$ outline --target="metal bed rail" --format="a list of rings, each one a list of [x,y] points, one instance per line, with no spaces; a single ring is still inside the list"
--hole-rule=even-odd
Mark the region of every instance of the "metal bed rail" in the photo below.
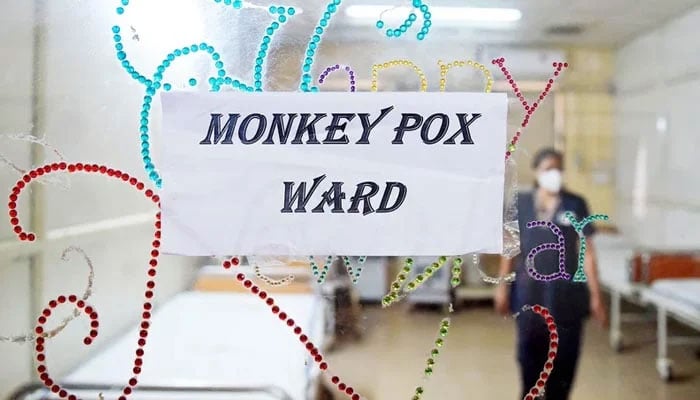
[[[670,335],[668,328],[668,321],[670,317],[691,328],[700,331],[700,319],[697,318],[698,313],[684,308],[675,308],[673,303],[669,303],[658,301],[657,294],[646,293],[649,302],[653,304],[657,310],[657,356],[656,365],[657,371],[662,380],[669,381],[673,379],[673,363],[668,354],[668,346],[700,346],[700,336],[676,335]],[[695,354],[700,356],[700,350]]]
[[[671,336],[668,331],[668,320],[670,316],[685,325],[700,331],[700,320],[689,316],[684,309],[675,309],[660,301],[651,292],[652,275],[650,261],[653,254],[657,253],[680,254],[700,257],[700,249],[665,249],[643,248],[637,247],[633,253],[640,256],[640,270],[635,274],[633,270],[633,262],[631,258],[626,260],[626,271],[630,286],[629,290],[621,291],[610,286],[611,300],[610,343],[612,348],[619,352],[623,346],[621,327],[622,322],[641,322],[656,320],[656,341],[657,351],[656,368],[662,380],[669,381],[673,378],[672,362],[668,356],[668,347],[672,345],[700,345],[700,337],[694,336]],[[622,312],[621,303],[623,298],[627,301],[642,307],[649,312],[650,306],[656,309],[656,313],[650,313],[640,318],[639,313],[627,314]],[[630,318],[626,321],[624,317],[636,315],[636,318]],[[637,280],[632,279],[636,274]]]
[[[603,282],[601,284],[605,290],[611,294],[609,336],[610,346],[618,353],[624,348],[622,329],[622,323],[641,323],[654,321],[659,317],[654,313],[650,313],[648,309],[641,313],[635,312],[622,312],[622,300],[646,309],[650,304],[642,298],[641,292],[649,287],[650,281],[650,263],[651,255],[655,253],[684,254],[690,254],[700,256],[700,251],[696,248],[657,248],[645,246],[631,246],[632,254],[639,254],[641,258],[641,268],[638,281],[633,280],[633,261],[632,257],[625,260],[626,275],[630,285],[627,290],[622,291]]]
[[[295,400],[282,388],[272,385],[264,386],[236,387],[203,387],[181,386],[139,386],[134,390],[134,394],[163,394],[160,399],[169,400],[173,394],[192,396],[187,398],[193,400],[199,400],[208,395],[218,394],[222,395],[231,394],[229,398],[239,400],[241,394],[257,394],[268,395],[270,399],[279,400]],[[32,383],[24,386],[19,389],[6,400],[54,400],[60,398],[40,383]],[[118,398],[122,393],[123,385],[72,384],[66,384],[62,387],[69,392],[92,391],[96,397],[92,400],[98,400],[98,394],[102,393],[105,399]]]

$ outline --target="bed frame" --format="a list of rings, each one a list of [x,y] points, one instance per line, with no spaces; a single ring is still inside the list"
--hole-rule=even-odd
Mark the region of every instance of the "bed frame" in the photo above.
[[[610,309],[609,342],[612,349],[617,352],[622,352],[624,345],[624,337],[621,324],[647,322],[654,319],[653,315],[634,312],[622,313],[622,300],[643,307],[647,306],[641,297],[641,292],[644,288],[644,285],[629,281],[628,264],[636,249],[618,238],[607,235],[595,235],[594,239],[598,257],[599,274],[601,287],[610,294]]]
[[[654,305],[657,311],[657,353],[656,368],[662,380],[669,381],[673,379],[673,365],[672,361],[668,356],[668,345],[687,346],[700,346],[700,336],[669,336],[668,331],[668,319],[669,315],[683,324],[700,331],[700,308],[694,306],[668,297],[661,293],[656,292],[652,287],[643,291],[642,297],[649,303]]]
[[[250,397],[242,397],[244,395],[260,394],[269,396],[269,400],[295,400],[280,387],[269,385],[271,386],[247,387],[183,387],[145,386],[139,386],[135,391],[136,394],[162,394],[171,395],[175,394],[186,395],[191,395],[192,400],[206,398],[207,395],[222,394],[241,395],[242,400]],[[32,383],[22,387],[9,397],[9,400],[54,400],[59,398],[56,394],[52,393],[43,385],[39,383]],[[105,398],[117,398],[121,393],[122,386],[75,384],[67,384],[62,386],[66,391],[75,392],[89,391],[96,394],[102,393]]]
[[[631,246],[617,238],[611,239],[604,236],[596,238],[596,246],[599,256],[600,282],[604,290],[610,293],[611,301],[609,335],[610,345],[616,352],[620,352],[624,345],[624,339],[621,328],[623,323],[647,322],[656,319],[657,325],[657,358],[656,367],[661,378],[665,381],[670,381],[673,375],[672,364],[667,351],[669,345],[700,345],[700,337],[683,337],[677,336],[669,337],[667,328],[669,315],[683,324],[696,329],[700,331],[700,310],[691,305],[675,300],[654,291],[653,287],[648,285],[647,279],[649,275],[644,264],[644,257],[641,271],[634,272],[640,274],[641,282],[633,282],[630,278],[632,274],[630,263],[632,255],[651,251]],[[622,313],[622,299],[628,302],[646,308],[652,306],[656,309],[656,313]]]

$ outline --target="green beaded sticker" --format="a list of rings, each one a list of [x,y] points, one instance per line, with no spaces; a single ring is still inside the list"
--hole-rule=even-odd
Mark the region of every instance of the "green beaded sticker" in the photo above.
[[[334,257],[332,256],[328,256],[323,267],[319,272],[319,268],[315,261],[314,256],[309,256],[309,263],[312,270],[313,275],[317,278],[317,283],[322,284],[325,280],[327,274],[331,265],[332,265]]]
[[[451,284],[451,286],[454,288],[460,285],[461,283],[461,275],[462,271],[461,266],[463,262],[463,261],[460,257],[456,257],[453,261]]]
[[[411,258],[407,258],[404,263],[404,266],[390,286],[390,292],[384,296],[382,303],[383,307],[387,307],[400,300],[409,293],[414,291],[431,278],[436,272],[440,270],[447,260],[447,256],[440,256],[437,261],[426,267],[423,273],[419,274],[411,281],[406,284],[404,291],[400,291],[407,278],[407,274],[411,272],[414,263]],[[461,259],[457,258],[454,263],[457,265],[457,259],[461,265]]]
[[[352,280],[353,284],[356,284],[359,278],[362,271],[362,267],[366,260],[366,256],[360,256],[358,259],[358,266],[354,269],[351,262],[349,257],[345,256],[343,258],[348,274]]]
[[[434,372],[434,368],[436,363],[436,359],[439,354],[440,350],[437,348],[441,348],[444,344],[444,337],[446,337],[449,331],[450,325],[450,318],[445,318],[440,322],[439,334],[438,332],[439,337],[435,341],[435,347],[431,350],[430,355],[426,362],[426,366],[424,370],[424,377],[427,378],[431,376]],[[421,386],[417,386],[414,393],[413,399],[421,399],[425,389]]]
[[[579,237],[579,252],[577,269],[572,279],[575,282],[586,282],[587,280],[584,267],[585,262],[586,242],[586,238],[583,232],[584,227],[588,224],[595,221],[605,221],[609,219],[608,215],[598,214],[589,216],[579,221],[577,221],[573,213],[568,211],[564,215],[571,223]]]

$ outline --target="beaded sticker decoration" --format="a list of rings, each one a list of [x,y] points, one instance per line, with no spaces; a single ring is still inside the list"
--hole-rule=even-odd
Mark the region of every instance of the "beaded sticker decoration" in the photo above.
[[[382,306],[385,308],[399,301],[409,293],[415,290],[428,280],[447,262],[447,256],[440,256],[437,261],[426,267],[424,271],[416,276],[412,281],[408,282],[404,288],[403,284],[406,280],[414,265],[414,260],[411,258],[407,258],[404,262],[404,266],[390,286],[390,292],[382,298]]]
[[[450,318],[445,318],[440,322],[439,335],[434,342],[435,346],[432,349],[429,357],[426,362],[426,367],[424,370],[424,378],[428,378],[432,375],[436,360],[439,354],[439,349],[444,346],[444,340],[448,335],[450,324]],[[424,390],[423,386],[416,386],[412,400],[421,400]]]
[[[60,162],[49,164],[33,169],[26,174],[12,187],[8,204],[10,220],[14,232],[21,241],[33,241],[37,239],[34,233],[25,231],[21,225],[17,210],[17,201],[23,190],[38,177],[58,172],[76,173],[80,172],[101,174],[120,181],[127,182],[133,187],[144,194],[146,198],[160,207],[159,198],[151,189],[145,189],[145,184],[127,174],[104,165]],[[142,370],[144,350],[146,344],[150,322],[152,305],[150,302],[154,295],[156,268],[158,264],[161,232],[160,212],[156,212],[154,237],[150,254],[149,267],[147,271],[148,279],[144,296],[143,310],[138,341],[132,376],[123,390],[119,400],[126,400],[138,383],[138,377]],[[67,302],[72,304],[91,318],[91,330],[89,335],[84,338],[84,344],[90,345],[96,337],[99,324],[96,312],[81,299],[72,294],[71,296],[60,296],[49,303],[49,307],[42,312],[35,330],[36,335],[41,335],[45,332],[43,326],[51,314],[51,310],[62,304]],[[71,400],[77,400],[76,396],[65,390],[52,379],[45,364],[46,358],[44,351],[45,338],[39,336],[36,340],[36,359],[38,363],[37,371],[41,380],[50,390],[61,398],[67,398]]]
[[[23,335],[17,335],[9,337],[4,336],[0,336],[0,342],[24,343],[33,342],[39,337],[46,338],[52,338],[59,334],[70,322],[80,315],[80,310],[76,308],[72,314],[62,320],[58,326],[52,330],[47,332],[42,332],[41,334],[31,333]],[[83,249],[74,246],[70,246],[63,251],[61,258],[64,262],[69,260],[69,253],[75,252],[80,254],[89,268],[89,272],[87,285],[81,298],[84,303],[92,295],[92,291],[94,280],[94,269],[92,261],[88,256]]]
[[[313,274],[317,279],[317,283],[321,284],[324,282],[330,267],[335,259],[332,255],[327,257],[323,268],[319,268],[317,263],[315,261],[314,256],[309,256],[309,263]],[[349,257],[343,255],[343,261],[349,275],[352,280],[353,284],[357,283],[361,274],[363,265],[366,261],[367,256],[359,256],[357,268],[353,268],[352,264]]]
[[[402,269],[397,275],[395,279],[390,286],[390,292],[382,298],[382,303],[383,307],[387,307],[401,299],[401,289],[411,270],[414,262],[412,258],[406,258]]]
[[[494,277],[490,276],[483,271],[480,265],[480,258],[478,254],[472,254],[472,262],[479,274],[481,279],[485,282],[490,284],[511,283],[515,281],[516,273],[512,272],[502,277]]]
[[[460,257],[456,257],[453,261],[453,266],[451,271],[452,273],[451,281],[451,285],[454,289],[455,288],[461,284],[461,275],[462,271],[461,266],[463,262],[463,261]]]
[[[322,284],[325,280],[327,274],[331,265],[332,265],[334,258],[333,256],[329,255],[326,259],[325,263],[322,269],[319,268],[315,261],[314,256],[309,256],[309,263],[312,270],[313,275],[317,278],[317,283]]]
[[[47,317],[51,315],[53,310],[61,304],[69,303],[75,306],[79,310],[90,318],[91,329],[88,335],[84,337],[83,341],[85,345],[90,345],[98,335],[99,322],[98,318],[98,314],[93,307],[81,300],[75,295],[66,296],[62,295],[49,302],[47,307],[42,311],[42,315],[38,317],[35,331],[38,336],[44,334],[44,325],[47,321]],[[36,343],[35,348],[37,364],[37,370],[43,383],[54,393],[58,394],[59,398],[78,399],[75,395],[71,394],[53,380],[50,375],[46,364],[45,345],[45,338],[40,336],[36,338]]]
[[[243,273],[237,273],[236,278],[237,282],[250,291],[250,293],[262,300],[270,309],[272,313],[278,317],[281,322],[287,325],[298,338],[301,343],[303,344],[313,360],[319,367],[321,371],[328,372],[329,366],[320,351],[303,331],[301,327],[296,324],[295,320],[284,311],[276,304],[274,299],[268,293],[257,286]],[[361,400],[360,394],[356,392],[353,387],[346,384],[337,376],[333,375],[330,380],[334,386],[352,400]],[[238,264],[228,260],[223,262],[222,266],[226,269]]]
[[[424,40],[429,32],[433,22],[431,20],[432,16],[429,10],[429,6],[421,0],[412,0],[413,9],[422,13],[423,19],[423,25],[416,37],[419,40]],[[411,12],[401,25],[397,28],[387,28],[385,34],[387,38],[398,38],[408,31],[408,30],[414,23],[417,19],[417,15],[413,12]],[[378,20],[375,25],[377,29],[381,30],[386,26],[382,18],[385,13],[401,7],[394,7],[381,13]]]
[[[237,90],[248,92],[263,91],[263,67],[272,38],[279,28],[292,16],[296,14],[294,7],[272,6],[267,8],[250,4],[246,2],[225,0],[223,4],[232,6],[237,9],[246,7],[250,8],[263,9],[276,18],[266,29],[266,33],[262,39],[254,66],[254,82],[252,86],[246,84],[239,79],[228,75],[220,55],[213,46],[205,42],[196,43],[176,49],[167,55],[150,78],[138,72],[130,62],[124,49],[120,25],[112,26],[113,39],[115,43],[116,56],[127,73],[135,80],[144,85],[146,90],[140,115],[141,155],[145,170],[150,180],[154,182],[159,189],[162,184],[162,180],[151,158],[149,128],[151,106],[153,99],[158,90],[162,89],[168,92],[172,87],[171,83],[163,83],[163,75],[175,60],[180,57],[198,53],[208,54],[217,69],[216,77],[209,77],[208,82],[212,91],[219,91],[222,86],[230,86]],[[122,15],[129,4],[129,0],[121,0],[121,6],[117,8],[117,14]],[[189,86],[196,86],[199,82],[194,78],[190,78],[188,82]],[[217,4],[222,0],[215,0]]]
[[[270,286],[283,286],[291,284],[294,280],[294,276],[290,274],[288,276],[278,280],[275,280],[264,275],[261,271],[259,266],[255,265],[254,269],[256,277],[261,280],[265,283]]]
[[[411,61],[404,59],[395,59],[397,60],[392,60],[382,63],[372,65],[371,74],[371,91],[376,92],[378,91],[377,83],[379,70],[400,66],[406,66],[412,68],[413,70],[418,76],[420,80],[420,92],[427,92],[428,84],[426,76],[420,67]]]
[[[492,59],[492,64],[497,65],[512,88],[514,93],[520,101],[524,109],[525,114],[520,126],[510,143],[505,154],[505,159],[508,160],[515,151],[517,143],[523,131],[527,126],[531,117],[533,116],[539,105],[544,99],[550,91],[555,80],[563,69],[568,67],[568,63],[557,62],[553,63],[554,71],[553,76],[549,79],[545,88],[540,94],[538,99],[531,104],[527,101],[517,85],[511,74],[505,65],[505,58]]]
[[[243,287],[248,289],[252,294],[264,301],[274,315],[277,315],[281,322],[285,323],[299,339],[299,340],[305,347],[314,361],[318,364],[321,371],[328,372],[329,366],[318,348],[311,342],[301,327],[296,324],[295,320],[280,308],[269,294],[257,286],[242,273],[238,273],[235,278]],[[424,377],[426,378],[432,375],[436,359],[440,351],[439,349],[444,346],[444,341],[449,332],[450,324],[450,319],[446,318],[441,321],[439,331],[439,337],[434,341],[435,346],[431,351],[430,355],[426,362],[426,367],[424,370]],[[333,385],[341,392],[345,394],[350,400],[359,400],[363,397],[355,391],[353,387],[346,384],[338,376],[333,375],[330,380]],[[420,400],[424,390],[422,386],[417,386],[415,392],[413,399]],[[229,261],[224,261],[222,266],[226,269],[230,269],[234,263]],[[412,266],[412,260],[408,259],[409,262]],[[539,309],[534,312],[543,312]],[[446,263],[446,259],[441,262]],[[552,371],[550,367],[548,371]],[[556,334],[556,327],[554,331]]]
[[[343,257],[344,264],[346,267],[348,274],[352,280],[353,284],[356,284],[358,281],[362,271],[362,267],[366,260],[366,256],[360,256],[358,259],[358,263],[357,268],[353,269],[350,258],[346,256]]]
[[[542,370],[540,373],[539,378],[522,400],[534,400],[541,397],[544,393],[546,384],[554,367],[554,361],[556,357],[558,349],[558,340],[559,338],[556,324],[554,319],[547,308],[539,305],[526,305],[522,307],[521,312],[525,312],[530,311],[541,316],[545,321],[549,334],[549,346],[548,355]],[[514,315],[514,319],[519,316],[520,312]]]
[[[447,74],[450,69],[456,67],[463,67],[468,66],[476,69],[482,72],[486,79],[486,84],[484,90],[485,94],[491,92],[494,80],[490,72],[485,65],[471,60],[462,61],[458,60],[445,64],[439,59],[438,64],[440,68],[440,92],[446,92]]]
[[[595,221],[606,221],[610,219],[607,215],[599,214],[589,216],[578,222],[572,212],[567,211],[564,216],[569,219],[569,220],[577,233],[579,237],[579,247],[578,266],[576,271],[572,280],[575,282],[586,282],[587,278],[585,274],[584,265],[586,249],[586,238],[583,232],[583,230],[586,225]]]
[[[568,280],[572,276],[566,272],[565,257],[565,248],[564,237],[560,229],[553,223],[549,221],[531,221],[526,224],[528,229],[540,227],[548,227],[558,238],[558,243],[549,243],[541,244],[531,250],[527,255],[526,262],[527,272],[533,279],[541,281],[552,281],[558,279]],[[539,273],[535,267],[534,262],[535,256],[541,252],[555,250],[559,252],[559,271],[546,275]]]
[[[341,70],[341,69],[347,72],[349,76],[349,92],[356,92],[356,86],[355,74],[351,67],[346,65],[334,64],[336,65],[329,66],[325,69],[323,73],[319,76],[318,83],[322,85],[329,74],[335,71]]]
[[[327,5],[326,10],[314,30],[314,33],[309,41],[307,45],[306,54],[302,67],[302,71],[300,83],[300,90],[304,92],[318,92],[318,87],[312,86],[312,77],[311,72],[322,37],[329,24],[332,17],[338,10],[341,4],[342,0],[331,0]]]

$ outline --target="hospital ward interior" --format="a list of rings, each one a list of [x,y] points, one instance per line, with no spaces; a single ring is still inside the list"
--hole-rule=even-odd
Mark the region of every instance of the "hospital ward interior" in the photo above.
[[[586,399],[700,400],[700,173],[697,166],[700,143],[700,0],[109,0],[0,0],[0,184],[7,208],[0,221],[0,400],[203,400]]]

